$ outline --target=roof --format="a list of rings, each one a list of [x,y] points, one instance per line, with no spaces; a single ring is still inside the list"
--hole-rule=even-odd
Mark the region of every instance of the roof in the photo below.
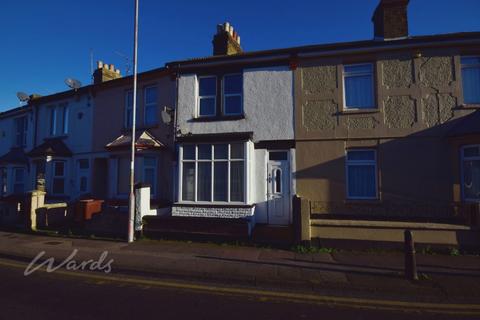
[[[0,157],[0,164],[26,164],[28,163],[28,159],[23,149],[24,148],[13,148],[8,152]]]
[[[4,118],[10,116],[14,116],[18,114],[30,111],[30,107],[29,105],[25,105],[23,106],[17,107],[7,110],[3,112],[0,112],[0,118]]]
[[[480,134],[480,110],[476,110],[478,111],[473,112],[468,115],[458,119],[458,121],[448,133],[447,136],[450,137],[457,137],[475,134]]]
[[[72,152],[70,150],[65,144],[61,138],[52,138],[50,139],[46,139],[43,143],[36,147],[27,154],[30,157],[57,156],[58,157],[68,157],[72,156]]]
[[[143,131],[139,134],[136,134],[136,139],[135,144],[136,148],[141,149],[156,149],[165,147],[165,145],[147,131]],[[105,148],[110,149],[119,149],[132,147],[131,146],[132,137],[131,134],[123,134],[111,142],[106,145]]]
[[[476,39],[480,40],[480,32],[462,32],[455,33],[420,36],[411,36],[405,39],[391,40],[369,40],[311,45],[283,48],[248,52],[244,52],[232,55],[223,55],[203,57],[171,62],[166,64],[170,68],[187,64],[198,64],[223,61],[228,60],[234,60],[239,61],[251,58],[269,57],[275,55],[296,55],[308,53],[319,52],[327,53],[331,51],[355,49],[383,49],[387,50],[399,45],[412,46],[431,43],[438,43],[456,40],[469,40]]]

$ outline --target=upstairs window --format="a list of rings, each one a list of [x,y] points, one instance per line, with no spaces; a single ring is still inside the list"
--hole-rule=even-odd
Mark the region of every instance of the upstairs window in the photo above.
[[[363,64],[345,65],[343,74],[344,86],[344,104],[346,109],[367,109],[374,108],[374,86],[373,65],[369,63],[367,64]]]
[[[237,74],[233,75],[226,75],[223,79],[223,97],[224,95],[223,105],[224,115],[241,115],[243,110],[242,109],[242,84],[243,80],[241,74]]]
[[[27,133],[28,119],[25,115],[24,117],[17,118],[13,121],[15,121],[15,141],[14,143],[16,147],[25,147],[27,142]]]
[[[66,135],[68,134],[69,126],[69,109],[67,103],[54,107],[50,107],[50,128],[49,132],[51,136]]]
[[[461,60],[462,79],[463,87],[463,91],[464,103],[469,104],[480,104],[480,56],[475,57],[462,57]]]
[[[209,76],[207,77],[200,77],[198,83],[199,81],[199,92],[198,96],[199,102],[198,100],[199,111],[198,115],[201,117],[210,116],[216,116],[216,100],[217,92],[216,88],[217,82],[217,78],[214,76]]]
[[[470,145],[462,148],[462,184],[463,188],[462,189],[464,200],[469,201],[480,201],[480,145]]]
[[[214,76],[200,76],[198,79],[198,108],[197,117],[211,117],[234,116],[243,114],[243,78],[242,74],[228,74],[220,77]]]
[[[148,125],[152,125],[157,124],[158,120],[157,119],[157,87],[153,86],[154,87],[146,87],[144,91],[144,104],[145,124]]]
[[[125,92],[125,128],[131,128],[133,124],[132,125],[133,117],[133,92],[134,91],[130,90]],[[139,123],[138,119],[139,121],[138,103],[137,102],[136,115],[136,125],[140,124]]]
[[[347,190],[347,195],[348,199],[377,199],[377,180],[376,157],[376,150],[347,150],[346,168]]]

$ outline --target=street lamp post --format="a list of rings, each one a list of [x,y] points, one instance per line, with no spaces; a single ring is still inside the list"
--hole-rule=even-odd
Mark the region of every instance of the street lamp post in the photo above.
[[[137,58],[138,36],[138,4],[139,0],[135,0],[134,19],[134,40],[133,63],[133,106],[132,117],[131,150],[130,180],[129,212],[128,223],[128,241],[129,243],[133,242],[134,238],[134,229],[135,207],[134,182],[135,156],[135,145],[136,115],[137,93]]]

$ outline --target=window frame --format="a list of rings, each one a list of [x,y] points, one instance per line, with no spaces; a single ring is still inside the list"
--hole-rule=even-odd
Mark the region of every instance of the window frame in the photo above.
[[[90,188],[90,159],[88,158],[80,158],[76,160],[77,164],[77,170],[78,180],[77,178],[78,186],[78,192],[81,194],[86,194],[89,192]],[[86,178],[86,189],[82,190],[81,186],[82,186],[81,182],[82,178]],[[81,163],[82,161],[86,161],[87,165],[87,167],[86,168],[82,168]]]
[[[480,144],[473,144],[469,145],[465,145],[461,146],[460,151],[460,155],[461,163],[460,161],[461,185],[461,193],[463,201],[468,202],[480,202],[480,199],[476,199],[466,198],[465,194],[464,185],[464,172],[465,174],[464,163],[465,159],[472,160],[480,160]],[[473,147],[477,147],[479,150],[479,155],[477,156],[469,157],[465,157],[464,152],[464,150]]]
[[[376,96],[376,90],[375,85],[376,81],[375,74],[375,62],[362,62],[364,63],[342,64],[342,74],[343,96],[343,109],[347,111],[353,111],[372,110],[377,109]],[[371,75],[371,85],[372,105],[367,107],[349,107],[347,104],[347,93],[345,81],[347,76],[358,76],[367,75],[367,73],[363,73],[349,74],[345,71],[346,67],[358,66],[362,66],[365,65],[371,65],[371,73],[368,73],[368,75]]]
[[[148,126],[153,126],[157,124],[158,124],[158,86],[156,85],[149,85],[144,87],[143,94],[143,112],[144,124]],[[149,90],[150,89],[154,89],[155,91],[156,97],[155,102],[149,103],[147,103],[147,90]],[[155,119],[151,122],[150,123],[147,119],[147,108],[150,108],[153,107],[155,111]],[[133,109],[133,104],[132,106],[132,111]]]
[[[150,185],[151,189],[150,193],[152,198],[155,198],[157,193],[157,189],[158,169],[158,158],[152,155],[144,155],[142,161],[143,161],[142,172],[142,177],[144,182],[146,181],[145,176],[146,178],[146,169],[153,169],[154,171],[153,185]],[[154,161],[154,165],[150,166],[145,164],[145,159],[148,159],[146,158],[153,159]]]
[[[22,147],[26,147],[27,143],[28,125],[28,116],[26,115],[25,115],[15,118],[14,119],[14,124],[15,128],[14,135],[14,146],[24,148]],[[23,128],[22,132],[19,132],[18,122],[20,121],[23,120]],[[22,137],[21,142],[19,145],[18,141],[20,136]]]
[[[132,128],[133,124],[133,105],[134,105],[133,100],[134,99],[133,94],[133,89],[129,89],[124,91],[124,128],[128,129]],[[129,105],[129,94],[133,95],[132,96],[132,103],[130,107]],[[128,113],[130,109],[132,114],[132,115],[128,117]],[[138,111],[135,116],[138,118]],[[137,110],[138,108],[138,103],[137,105]]]
[[[207,118],[219,116],[217,114],[217,106],[218,84],[218,76],[216,75],[203,75],[201,76],[197,76],[197,109],[197,113],[196,111],[197,118]],[[215,80],[215,95],[211,95],[201,96],[200,93],[200,80],[206,78],[214,78]],[[214,99],[214,110],[213,114],[202,115],[200,114],[201,102],[201,98],[210,99],[213,97]]]
[[[59,105],[59,107],[62,112],[62,133],[63,135],[67,135],[68,134],[69,126],[69,108],[68,103],[63,103]]]
[[[460,76],[462,84],[461,93],[462,100],[464,105],[469,106],[480,107],[480,99],[479,97],[479,101],[473,102],[466,102],[465,100],[464,85],[463,74],[463,70],[466,68],[478,68],[480,73],[480,55],[460,55]],[[479,59],[479,63],[475,64],[463,64],[462,61],[465,58],[475,58]],[[478,94],[480,98],[480,87],[479,90],[478,88],[479,92]]]
[[[245,205],[247,202],[247,178],[248,166],[247,143],[245,142],[215,142],[213,143],[185,143],[179,146],[179,188],[178,197],[179,203],[204,205]],[[198,200],[198,163],[211,163],[211,182],[210,201]],[[221,201],[215,200],[215,191],[215,164],[220,162],[227,162],[227,201]],[[243,201],[231,201],[231,162],[243,162],[243,182],[242,195]],[[195,173],[194,182],[195,180],[194,191],[194,200],[183,200],[183,169],[184,163],[194,163]],[[198,145],[207,145],[211,146],[211,159],[199,159]],[[215,159],[215,145],[227,145],[227,159]],[[231,153],[231,144],[241,144],[243,149],[243,159],[232,158]],[[184,159],[183,155],[184,147],[186,146],[194,146],[194,159]]]
[[[221,107],[222,112],[222,116],[238,116],[243,115],[243,73],[227,73],[229,74],[224,74],[222,77],[222,109]],[[231,76],[235,76],[240,74],[241,78],[241,91],[240,93],[230,94],[226,94],[225,91],[225,77]],[[240,96],[240,112],[238,113],[227,113],[226,110],[226,98],[233,96]]]
[[[26,171],[24,167],[15,167],[13,168],[12,169],[12,193],[15,194],[21,194],[25,193],[26,179]],[[17,171],[21,171],[23,176],[23,177],[22,181],[18,181]],[[17,192],[16,190],[16,186],[18,185],[21,185],[21,192]]]
[[[52,172],[51,177],[52,175],[51,186],[51,190],[53,195],[61,196],[66,195],[66,181],[67,161],[65,160],[53,160],[52,163]],[[55,193],[54,190],[54,184],[56,179],[63,179],[63,193]],[[56,164],[61,162],[62,164],[63,162],[63,175],[56,175]]]
[[[56,136],[57,118],[57,111],[56,106],[50,106],[49,109],[49,115],[50,121],[49,119],[50,124],[49,133],[50,136]]]
[[[346,181],[345,179],[346,191],[346,196],[347,200],[379,200],[378,170],[378,158],[376,149],[364,148],[351,148],[345,150],[345,173]],[[374,165],[375,187],[375,196],[371,197],[353,196],[350,195],[349,176],[349,166],[360,166],[358,165],[365,166],[369,166]],[[374,156],[374,160],[348,160],[348,153],[352,151],[369,151],[373,152]]]

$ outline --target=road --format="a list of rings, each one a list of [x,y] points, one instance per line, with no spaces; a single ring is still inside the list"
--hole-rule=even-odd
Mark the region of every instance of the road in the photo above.
[[[254,290],[222,287],[226,290],[215,290],[217,284],[205,284],[198,285],[177,281],[162,282],[156,279],[133,276],[61,270],[51,273],[39,270],[28,276],[23,275],[26,264],[16,261],[0,259],[0,319],[149,319],[243,319],[369,319],[476,319],[479,315],[437,314],[429,312],[406,311],[400,306],[392,310],[382,310],[372,306],[359,306],[353,302],[349,305],[336,305],[314,301],[302,302],[296,295],[277,297],[260,293]]]

